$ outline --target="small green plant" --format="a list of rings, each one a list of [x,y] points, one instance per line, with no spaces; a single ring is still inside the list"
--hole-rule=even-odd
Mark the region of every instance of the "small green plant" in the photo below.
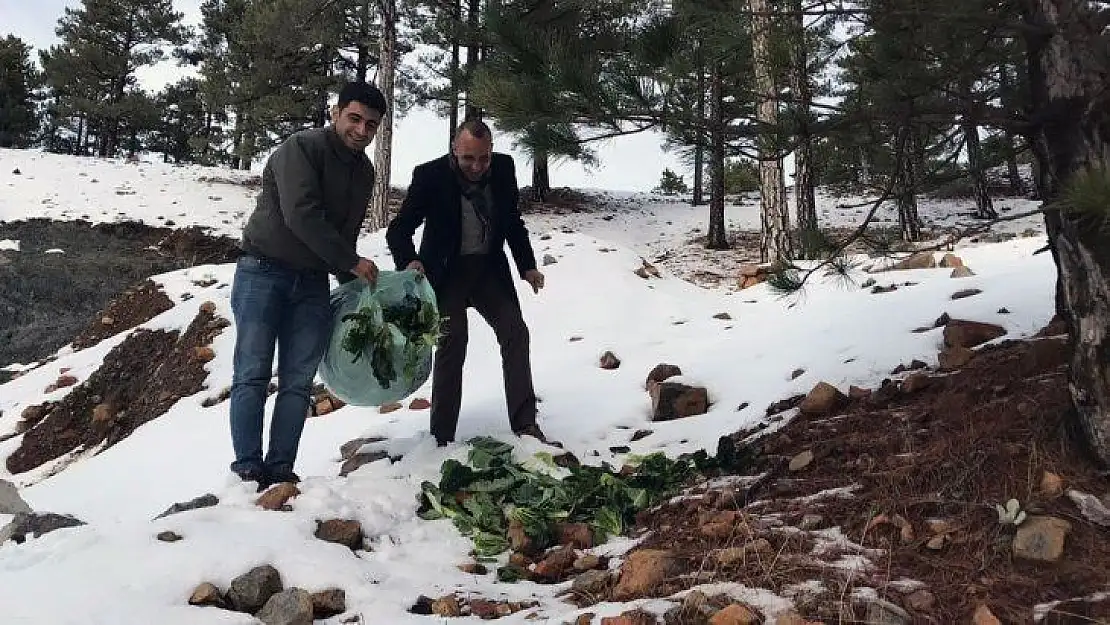
[[[1020,509],[1020,502],[1016,499],[1012,498],[1006,502],[1005,507],[1001,504],[995,504],[995,509],[998,515],[999,523],[1003,525],[1011,525],[1018,526],[1026,519],[1026,513]]]

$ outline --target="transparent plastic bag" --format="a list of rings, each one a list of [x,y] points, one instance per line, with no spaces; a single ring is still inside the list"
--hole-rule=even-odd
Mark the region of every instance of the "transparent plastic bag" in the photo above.
[[[433,350],[440,331],[441,323],[434,292],[424,276],[416,271],[381,271],[374,287],[362,280],[352,280],[334,289],[331,294],[333,330],[318,372],[328,390],[345,403],[361,406],[376,406],[400,400],[410,395],[426,382],[431,373]]]

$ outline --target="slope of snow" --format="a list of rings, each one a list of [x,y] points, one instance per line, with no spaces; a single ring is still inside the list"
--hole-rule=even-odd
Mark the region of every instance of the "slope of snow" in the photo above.
[[[49,478],[50,467],[5,478],[15,482],[35,510],[73,514],[90,525],[55,532],[22,545],[0,544],[0,597],[5,623],[66,624],[253,623],[252,617],[185,605],[192,588],[207,580],[221,587],[258,564],[273,563],[287,585],[314,591],[337,585],[347,592],[348,614],[361,614],[367,623],[427,622],[406,610],[420,594],[436,597],[458,590],[496,599],[540,601],[541,606],[500,620],[505,623],[562,622],[583,611],[554,597],[565,585],[507,584],[458,571],[471,546],[447,521],[425,522],[415,516],[420,481],[435,478],[445,458],[466,458],[465,443],[438,449],[428,434],[428,412],[404,409],[382,416],[376,409],[349,406],[307,423],[296,469],[305,479],[291,512],[267,512],[253,506],[254,491],[231,476],[227,401],[205,409],[201,402],[230,385],[234,325],[216,338],[206,391],[179,401],[169,412],[103,453],[84,456]],[[627,445],[634,455],[661,449],[670,454],[715,447],[718,437],[762,422],[769,403],[808,390],[822,379],[846,390],[847,385],[874,386],[895,366],[914,358],[935,363],[941,332],[913,333],[943,314],[1001,324],[1014,337],[1031,334],[1051,318],[1054,270],[1049,254],[1033,255],[1043,236],[966,248],[960,254],[977,275],[953,280],[945,268],[873,274],[879,285],[916,283],[879,295],[836,278],[817,277],[800,296],[778,297],[765,284],[736,293],[698,288],[664,271],[662,278],[643,279],[633,273],[641,264],[639,247],[655,226],[623,231],[616,219],[591,229],[547,216],[531,219],[537,256],[551,255],[546,289],[536,296],[522,284],[519,295],[531,330],[533,365],[543,428],[584,462],[622,461],[609,447]],[[520,456],[551,448],[511,436],[505,412],[498,351],[492,332],[473,311],[458,440],[486,434],[514,443]],[[115,206],[132,217],[148,218],[173,197],[197,210],[189,218],[206,225],[221,214],[205,212],[193,168],[138,168],[132,165],[73,159],[89,168],[88,175],[117,188],[141,188],[144,181],[160,181]],[[0,434],[12,431],[23,407],[64,396],[68,389],[42,394],[62,368],[84,381],[123,334],[83,351],[62,350],[58,358],[0,387]],[[154,277],[178,305],[143,326],[153,328],[184,328],[207,300],[228,320],[231,265],[198,267]],[[712,404],[708,414],[664,423],[650,423],[650,399],[643,385],[648,371],[661,361],[681,366],[684,380],[707,386]],[[386,436],[381,446],[404,459],[368,465],[340,479],[338,446],[356,436]],[[373,548],[359,553],[314,538],[315,521],[330,518],[359,519]],[[0,202],[0,219],[35,215],[29,192],[5,172],[0,182],[16,190]],[[219,506],[150,521],[168,506],[210,492],[220,496]],[[380,232],[363,238],[359,251],[389,266]],[[609,349],[622,360],[617,370],[599,369],[598,357]],[[56,172],[58,188],[89,189],[71,170],[67,181]],[[185,540],[168,545],[154,538],[161,530],[175,530]],[[655,204],[652,220],[667,221],[675,205]],[[619,613],[628,606],[607,604],[589,609],[600,616]],[[0,459],[20,445],[19,436],[0,444]],[[952,292],[980,288],[981,295],[953,301]],[[0,152],[3,158],[49,159],[44,155]],[[192,284],[202,276],[218,280],[211,288]],[[641,440],[629,442],[639,428],[654,432]],[[414,395],[429,397],[428,384]]]

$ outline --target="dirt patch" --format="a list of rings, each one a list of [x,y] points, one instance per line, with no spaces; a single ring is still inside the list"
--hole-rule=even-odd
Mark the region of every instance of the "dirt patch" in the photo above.
[[[890,380],[867,399],[855,399],[844,409],[824,416],[800,416],[761,441],[762,474],[739,480],[735,486],[691,497],[643,514],[640,528],[652,530],[639,549],[668,549],[682,566],[651,592],[662,597],[703,583],[732,581],[765,588],[794,600],[802,616],[827,622],[865,622],[883,599],[906,611],[909,623],[963,623],[983,605],[1004,623],[1033,623],[1034,609],[1106,591],[1106,562],[1110,561],[1110,529],[1087,520],[1067,496],[1042,489],[1046,473],[1062,477],[1063,486],[1100,497],[1110,491],[1110,480],[1090,463],[1068,435],[1070,407],[1066,381],[1067,343],[1062,337],[1004,343],[982,349],[964,369],[947,375],[917,370],[913,384]],[[1059,561],[1041,561],[1018,558],[1014,548],[1015,525],[1001,523],[994,506],[1015,497],[1029,517],[1052,516],[1071,524]],[[1061,604],[1044,623],[1110,622],[1110,600]],[[1080,612],[1085,620],[1065,620],[1065,611]]]
[[[172,308],[174,303],[161,291],[159,286],[149,279],[137,285],[127,289],[118,297],[111,300],[105,308],[94,316],[94,320],[73,340],[72,344],[75,349],[84,349],[95,345],[105,339],[137,326]]]
[[[0,252],[0,314],[6,319],[0,334],[0,365],[16,362],[31,363],[44,359],[80,334],[90,340],[105,333],[91,326],[105,316],[110,299],[125,289],[139,284],[152,275],[199,264],[230,262],[237,254],[237,242],[231,238],[210,236],[197,228],[178,230],[156,228],[133,222],[125,222],[94,225],[86,221],[30,220],[0,224],[0,239],[20,240],[20,251]],[[0,371],[0,384],[12,376]],[[130,317],[117,310],[120,319]],[[45,253],[57,249],[63,253]]]
[[[41,405],[34,425],[27,430],[18,449],[7,458],[6,465],[11,473],[25,472],[80,448],[91,449],[103,443],[105,449],[124,439],[140,426],[162,415],[181,398],[202,391],[207,374],[203,366],[214,356],[207,347],[229,322],[214,315],[210,306],[202,306],[200,311],[183,334],[158,330],[137,330],[107,354],[101,367],[59,402]]]

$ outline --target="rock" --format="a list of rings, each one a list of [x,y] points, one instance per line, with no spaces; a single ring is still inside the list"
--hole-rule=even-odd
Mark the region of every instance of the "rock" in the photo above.
[[[848,399],[835,387],[823,381],[815,385],[798,406],[803,414],[817,415],[826,414],[845,404]]]
[[[0,545],[11,539],[17,543],[23,543],[29,538],[38,538],[48,533],[61,529],[83,526],[84,522],[72,516],[52,513],[17,513],[11,521],[5,526],[0,528]]]
[[[795,380],[805,374],[807,370],[800,368],[793,370],[790,376],[791,380]]]
[[[295,484],[286,482],[277,484],[271,487],[255,500],[255,505],[267,510],[274,511],[280,510],[290,499],[300,494],[299,490]]]
[[[1065,540],[1072,526],[1068,521],[1050,516],[1030,516],[1018,528],[1013,540],[1013,552],[1016,557],[1039,561],[1057,561],[1063,556]]]
[[[448,595],[432,602],[431,610],[435,615],[448,618],[461,616],[461,607],[457,598],[453,595]]]
[[[183,537],[176,533],[172,531],[163,531],[156,535],[157,540],[164,542],[172,543],[177,542],[183,540]]]
[[[233,610],[246,613],[254,614],[261,610],[272,597],[283,590],[283,584],[279,573],[272,565],[263,565],[254,568],[242,575],[232,580],[227,592],[226,599]]]
[[[943,349],[938,355],[938,365],[940,370],[945,372],[957,370],[965,366],[975,355],[974,351],[966,347],[962,347],[954,346]]]
[[[645,383],[645,388],[650,392],[655,385],[673,377],[682,375],[682,371],[678,366],[665,363],[660,363],[653,368],[648,374]]]
[[[13,176],[14,175],[21,175],[21,173],[20,169],[17,168],[12,171]]]
[[[334,407],[330,399],[330,398],[325,397],[315,403],[315,412],[316,416],[324,416],[334,411]]]
[[[676,562],[670,551],[656,550],[641,550],[631,553],[621,567],[619,580],[613,592],[612,598],[617,601],[625,601],[648,594],[651,590],[669,577],[674,571],[676,567]]]
[[[902,608],[886,600],[879,599],[870,603],[868,607],[866,621],[867,625],[908,625],[912,622],[909,614]]]
[[[1011,311],[1004,307],[1001,308],[997,310],[997,314],[1011,314]]]
[[[713,551],[712,555],[715,561],[722,566],[732,566],[743,565],[753,558],[762,555],[773,553],[774,549],[770,542],[762,537],[752,542],[747,543],[740,547],[734,547]]]
[[[958,291],[954,293],[950,296],[950,299],[955,300],[963,299],[977,295],[983,292],[979,289],[966,289]]]
[[[950,253],[946,253],[942,258],[939,264],[939,267],[944,268],[956,268],[965,266],[963,261],[960,257]]]
[[[601,369],[611,370],[619,368],[621,361],[612,351],[605,351],[599,359],[599,365]]]
[[[214,350],[208,346],[199,346],[194,349],[196,361],[205,362],[209,362],[215,358]]]
[[[574,569],[582,572],[597,569],[601,563],[600,558],[594,554],[586,554],[576,559],[573,565]]]
[[[612,582],[612,576],[608,571],[598,570],[588,570],[577,576],[573,581],[571,587],[572,591],[581,595],[592,596],[600,595],[604,593]]]
[[[726,312],[722,312],[713,315],[713,318],[719,320],[731,320],[732,318],[730,314]]]
[[[947,540],[947,534],[941,534],[932,537],[928,540],[926,544],[927,548],[934,550],[942,550]]]
[[[1057,474],[1051,472],[1045,471],[1040,482],[1040,489],[1041,493],[1049,497],[1054,498],[1063,494],[1064,490],[1064,483],[1062,477]]]
[[[926,388],[930,385],[932,380],[927,374],[920,372],[916,372],[906,377],[902,382],[901,389],[907,393],[916,393]]]
[[[558,537],[558,543],[561,545],[574,547],[580,549],[591,549],[595,543],[592,529],[588,524],[582,523],[561,523],[556,525],[555,529]]]
[[[870,397],[872,393],[871,389],[860,388],[852,384],[849,388],[848,397],[852,400],[864,400]]]
[[[549,553],[539,562],[536,565],[533,572],[537,577],[553,581],[557,581],[561,579],[571,570],[576,559],[576,555],[573,548],[564,546],[553,550]]]
[[[428,399],[424,398],[415,398],[410,402],[409,407],[410,410],[425,410],[430,409],[431,403]]]
[[[155,520],[179,513],[218,505],[219,500],[214,494],[206,494],[186,502],[176,503],[156,517]]]
[[[348,460],[355,456],[365,445],[382,442],[386,440],[384,437],[367,437],[354,439],[343,444],[340,448],[340,454],[343,460]]]
[[[477,562],[467,562],[459,565],[457,568],[462,572],[473,575],[486,575],[489,571],[485,565]]]
[[[806,450],[794,456],[790,461],[788,467],[789,471],[794,472],[804,469],[810,465],[814,459],[814,453],[810,450]]]
[[[703,414],[707,412],[709,404],[707,388],[701,387],[696,387],[674,382],[662,382],[653,386],[651,393],[652,405],[652,421],[666,421]]]
[[[957,319],[950,319],[944,327],[944,345],[951,347],[961,347],[972,348],[1003,336],[1007,333],[1005,329],[998,325],[973,321]]]
[[[16,486],[7,480],[0,479],[0,515],[6,515],[29,514],[33,513],[32,508],[22,499]]]
[[[403,404],[399,402],[392,402],[379,406],[379,414],[388,414],[394,412],[403,408]]]
[[[205,582],[195,588],[188,601],[189,604],[195,606],[211,606],[225,608],[227,605],[219,589],[213,583]]]
[[[364,536],[360,523],[355,520],[332,519],[325,521],[318,521],[315,537],[321,540],[346,546],[353,551],[363,548]]]
[[[75,376],[67,374],[59,376],[54,384],[58,388],[65,388],[70,387],[77,384],[78,380]]]
[[[114,417],[116,413],[115,407],[107,403],[100,403],[93,408],[92,415],[92,421],[95,423],[101,424],[110,422]]]
[[[906,270],[935,268],[937,265],[933,252],[929,251],[925,251],[915,253],[894,265],[890,270]]]
[[[53,405],[49,403],[27,406],[21,413],[21,420],[31,425],[37,424],[48,415]]]
[[[199,312],[209,315],[214,315],[216,312],[216,306],[214,302],[210,301],[206,301],[199,306]]]
[[[1080,512],[1086,519],[1104,527],[1110,527],[1110,506],[1107,502],[1092,495],[1072,489],[1067,492],[1070,500],[1078,507]],[[1110,497],[1104,497],[1105,500],[1110,500]]]
[[[312,625],[314,618],[314,607],[311,596],[307,591],[299,588],[290,588],[273,595],[257,615],[258,619],[265,625]]]
[[[345,596],[345,590],[338,588],[331,588],[311,594],[310,598],[313,608],[313,614],[315,619],[326,619],[342,613],[346,611]]]
[[[995,617],[987,605],[983,604],[978,606],[973,615],[972,620],[973,625],[1002,625],[1001,621],[996,617]]]
[[[641,610],[633,610],[614,617],[603,617],[601,620],[601,625],[657,625],[657,619],[655,615]]]
[[[931,610],[936,604],[936,597],[929,591],[925,589],[919,589],[906,596],[905,600],[907,607],[912,610],[922,612]]]
[[[115,321],[112,317],[108,316],[104,316],[100,319],[100,323],[105,326],[110,326],[114,325]]]
[[[962,266],[955,267],[950,274],[950,278],[954,278],[954,279],[970,277],[974,276],[976,274],[968,267],[964,266],[960,265]]]
[[[652,430],[641,429],[634,432],[630,440],[632,442],[636,442],[650,436],[654,433]]]
[[[544,266],[548,266],[554,264],[558,262],[554,256],[550,254],[544,254],[542,262]]]
[[[341,467],[339,475],[345,477],[362,467],[362,466],[385,459],[389,457],[388,452],[382,450],[372,452],[357,454],[346,460]]]
[[[743,604],[734,603],[717,612],[709,620],[709,625],[755,625],[761,622],[760,615],[751,608]]]
[[[825,523],[824,517],[818,514],[804,514],[798,525],[799,529],[807,531],[813,530],[818,528]]]

